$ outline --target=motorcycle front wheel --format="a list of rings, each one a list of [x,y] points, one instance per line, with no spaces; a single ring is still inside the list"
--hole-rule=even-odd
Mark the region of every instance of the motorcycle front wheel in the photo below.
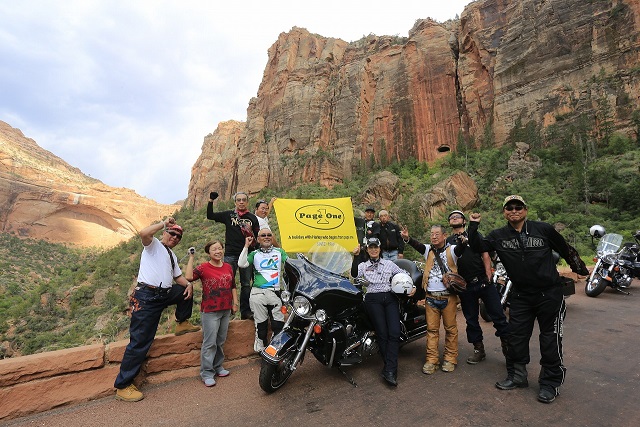
[[[262,362],[259,379],[259,383],[262,390],[268,393],[271,393],[277,390],[285,384],[293,372],[293,368],[291,365],[297,352],[292,350],[277,364],[272,364],[264,360]]]
[[[595,278],[590,281],[588,280],[585,286],[585,291],[586,295],[592,297],[596,297],[602,293],[605,289],[609,283],[605,279],[601,278]]]

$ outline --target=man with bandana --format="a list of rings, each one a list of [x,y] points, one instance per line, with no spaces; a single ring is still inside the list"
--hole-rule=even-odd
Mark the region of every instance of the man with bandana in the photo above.
[[[248,210],[248,195],[244,192],[237,192],[233,197],[235,204],[235,209],[218,212],[214,212],[213,203],[218,196],[218,192],[211,192],[209,201],[207,207],[207,219],[225,224],[225,247],[224,262],[229,263],[232,267],[235,275],[238,268],[238,260],[244,246],[246,237],[256,238],[259,230],[259,222],[256,216]],[[240,302],[241,319],[252,319],[253,315],[249,303],[249,299],[251,291],[251,268],[239,268],[241,289]]]

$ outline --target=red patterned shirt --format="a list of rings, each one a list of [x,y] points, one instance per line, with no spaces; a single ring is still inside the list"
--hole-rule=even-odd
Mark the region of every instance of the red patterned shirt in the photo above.
[[[207,262],[195,267],[193,273],[194,280],[200,279],[202,283],[202,293],[201,312],[211,312],[231,309],[233,302],[232,290],[234,285],[232,265],[225,263],[220,267],[216,267]]]

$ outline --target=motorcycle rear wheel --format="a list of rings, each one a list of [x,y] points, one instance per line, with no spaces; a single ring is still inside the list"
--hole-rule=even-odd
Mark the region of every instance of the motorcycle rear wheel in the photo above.
[[[259,383],[262,390],[268,393],[271,393],[277,390],[285,384],[293,372],[291,364],[296,354],[296,351],[291,351],[277,364],[272,364],[264,360],[262,360],[261,368],[259,378]]]
[[[602,293],[605,289],[609,283],[605,279],[601,278],[595,278],[590,281],[588,280],[585,286],[585,291],[586,295],[592,297],[596,297]]]

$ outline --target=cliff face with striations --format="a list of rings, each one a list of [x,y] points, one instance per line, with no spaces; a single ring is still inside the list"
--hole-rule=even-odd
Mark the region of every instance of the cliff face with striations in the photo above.
[[[268,186],[272,188],[299,182],[317,182],[330,187],[374,162],[383,164],[412,157],[429,162],[455,149],[461,135],[491,144],[503,144],[514,126],[532,121],[544,128],[560,120],[569,121],[581,116],[596,120],[600,110],[609,109],[616,130],[631,132],[631,114],[638,106],[640,91],[639,51],[640,0],[593,1],[575,0],[480,0],[469,4],[458,20],[439,23],[429,20],[418,20],[406,38],[373,35],[352,43],[316,35],[298,27],[281,35],[268,51],[268,60],[257,97],[250,101],[246,123],[226,122],[204,141],[202,155],[194,167],[187,204],[198,207],[206,203],[208,192],[215,188],[226,198],[239,189],[253,194]]]
[[[35,141],[24,136],[21,131],[0,120],[0,231],[14,234],[18,236],[46,240],[58,243],[70,243],[84,246],[109,247],[135,236],[138,230],[178,209],[179,205],[163,205],[143,197],[128,189],[110,187],[95,179],[88,177],[56,156],[38,146]]]

